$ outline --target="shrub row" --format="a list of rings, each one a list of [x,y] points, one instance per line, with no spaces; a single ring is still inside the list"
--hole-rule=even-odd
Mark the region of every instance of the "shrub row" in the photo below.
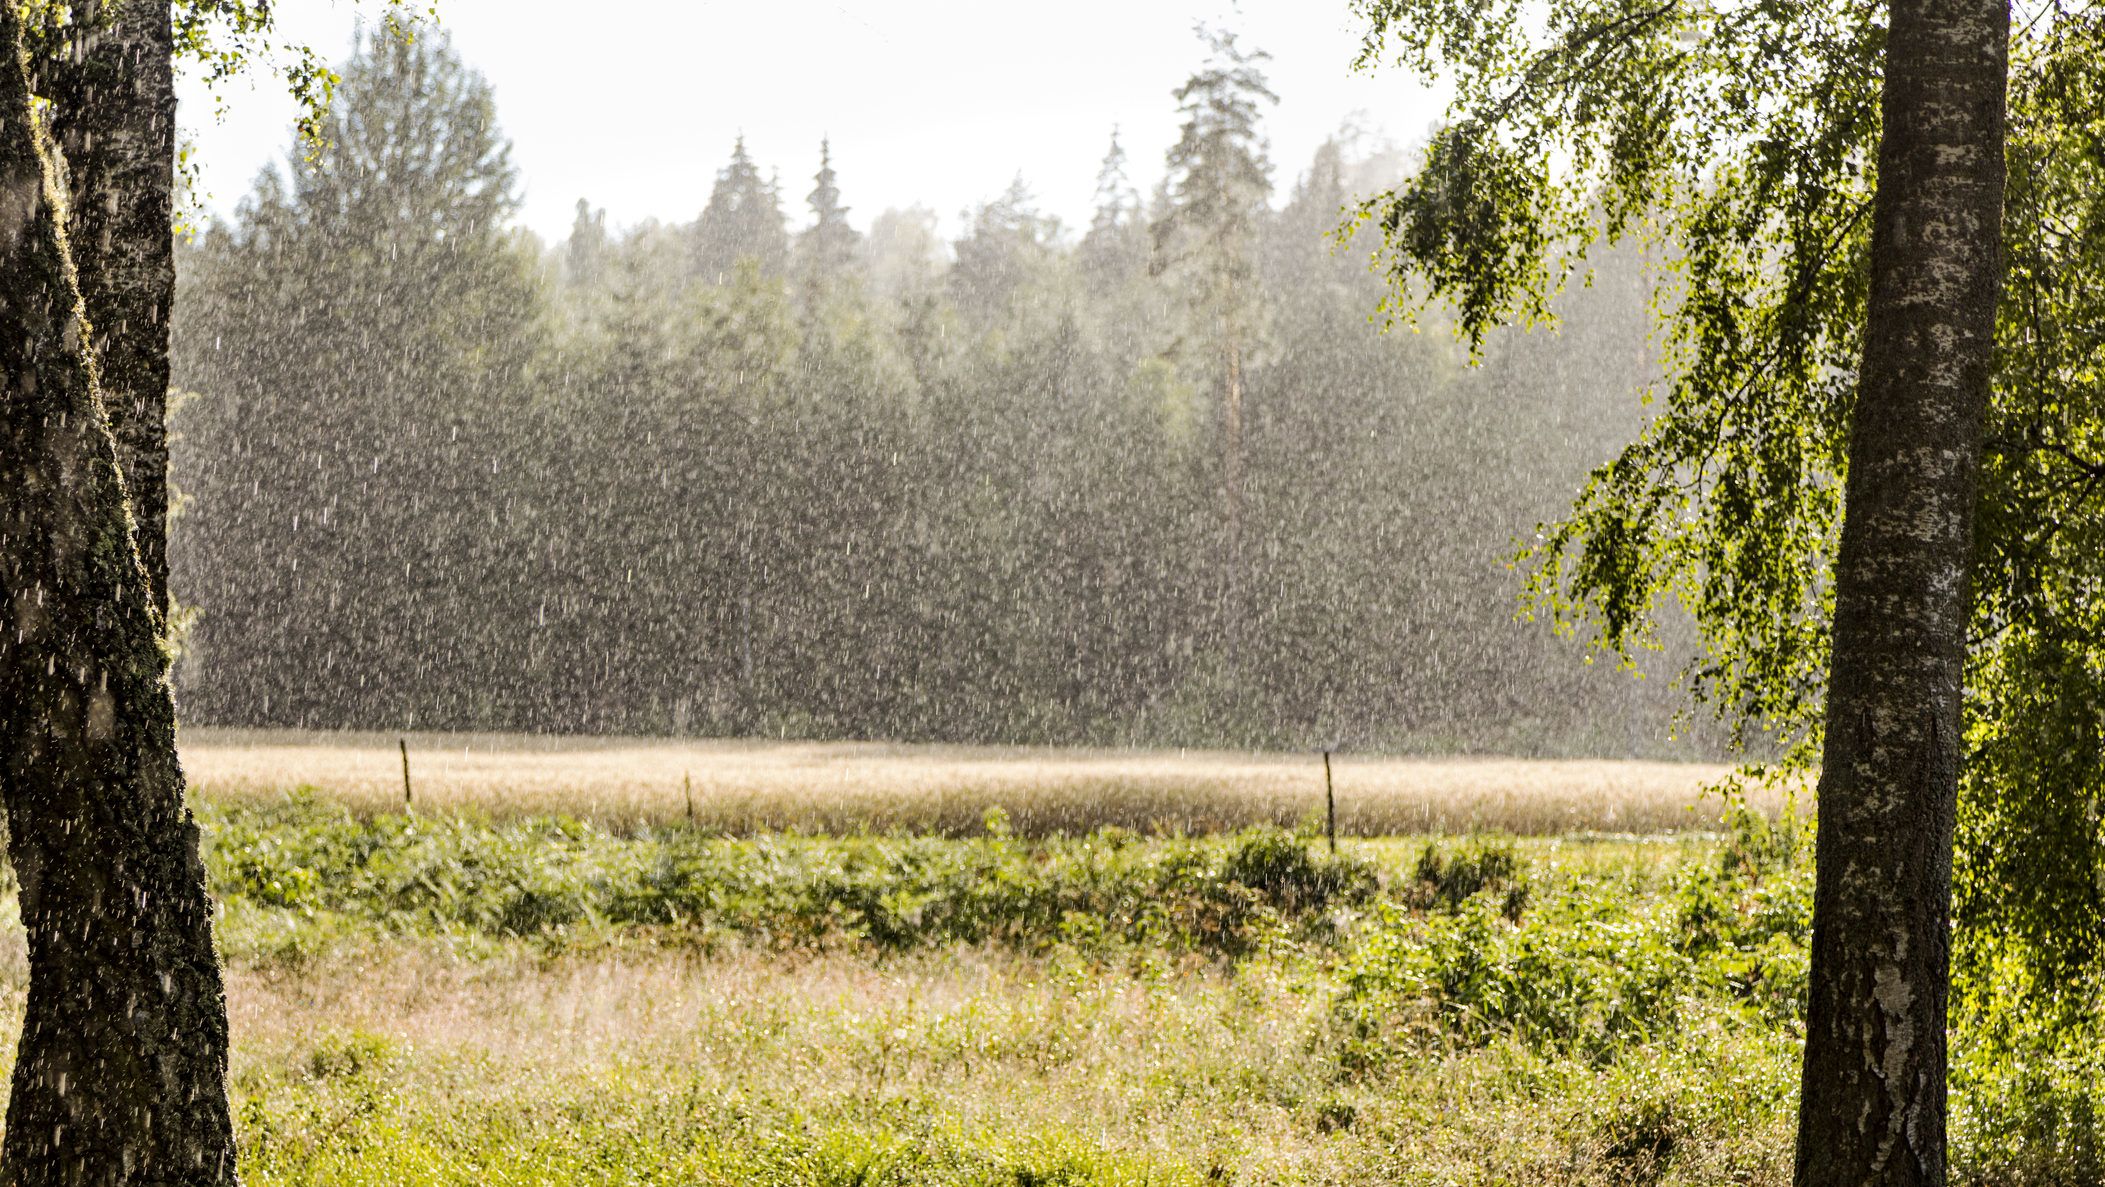
[[[268,807],[207,808],[204,819],[214,891],[223,899],[301,913],[331,912],[410,930],[458,930],[503,937],[554,937],[598,926],[637,928],[679,936],[741,935],[772,943],[866,942],[886,949],[948,943],[1000,942],[1030,947],[1094,936],[1162,943],[1236,955],[1282,930],[1308,937],[1327,933],[1378,894],[1376,870],[1363,858],[1325,854],[1305,836],[1265,827],[1220,838],[1150,840],[1114,828],[1077,838],[1020,840],[992,813],[984,837],[960,840],[907,835],[717,837],[679,829],[620,836],[572,819],[548,818],[496,822],[394,815],[365,819],[297,797]]]

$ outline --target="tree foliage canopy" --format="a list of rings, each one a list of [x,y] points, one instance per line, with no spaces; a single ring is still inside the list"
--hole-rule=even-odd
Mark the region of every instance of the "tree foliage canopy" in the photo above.
[[[1799,764],[1817,755],[1849,421],[1865,310],[1884,10],[1823,0],[1356,0],[1367,27],[1361,67],[1399,61],[1452,78],[1457,99],[1410,182],[1361,206],[1358,221],[1379,233],[1392,273],[1390,312],[1402,315],[1428,292],[1453,300],[1464,332],[1480,347],[1496,325],[1539,318],[1602,242],[1640,245],[1655,265],[1653,306],[1662,365],[1642,437],[1602,467],[1532,552],[1532,605],[1629,658],[1642,649],[1663,598],[1691,608],[1707,647],[1686,673],[1693,692],[1752,740]],[[2093,1009],[2105,924],[2105,720],[2105,497],[2105,273],[2105,94],[2096,75],[2105,19],[2094,7],[2047,1],[2019,6],[2014,34],[2005,287],[1976,552],[1956,891],[1961,981],[2012,955],[2066,1008]]]

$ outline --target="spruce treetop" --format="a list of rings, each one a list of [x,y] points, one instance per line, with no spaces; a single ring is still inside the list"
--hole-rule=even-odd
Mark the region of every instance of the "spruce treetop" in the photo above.
[[[822,139],[819,169],[814,177],[815,186],[806,199],[815,221],[800,237],[798,247],[806,280],[820,285],[854,270],[857,264],[861,235],[847,222],[849,207],[842,203],[836,173],[831,164],[830,140]]]
[[[732,274],[741,260],[752,259],[764,274],[780,274],[787,261],[789,246],[777,185],[762,176],[740,136],[736,139],[730,160],[717,176],[710,199],[695,229],[696,270],[703,279],[716,283]]]

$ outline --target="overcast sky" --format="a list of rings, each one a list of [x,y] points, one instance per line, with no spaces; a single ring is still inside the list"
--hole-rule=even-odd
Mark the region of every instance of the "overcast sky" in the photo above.
[[[801,218],[821,137],[830,135],[841,185],[858,226],[888,206],[929,205],[954,229],[959,210],[998,194],[1020,170],[1045,209],[1073,224],[1086,222],[1097,168],[1114,124],[1121,129],[1140,188],[1151,186],[1178,125],[1170,92],[1204,56],[1193,25],[1226,22],[1275,57],[1268,70],[1282,101],[1268,119],[1278,185],[1288,186],[1323,139],[1351,118],[1405,142],[1418,138],[1439,111],[1431,92],[1399,68],[1367,77],[1349,72],[1359,39],[1345,0],[1243,0],[1238,15],[1222,0],[1071,0],[1052,6],[969,0],[439,0],[442,21],[464,59],[492,83],[525,189],[524,222],[552,240],[567,233],[577,198],[605,207],[615,224],[694,218],[738,133],[764,168],[779,168],[792,218]],[[292,106],[266,78],[231,89],[229,115],[218,121],[201,87],[185,82],[183,122],[195,141],[207,207],[228,211],[289,142]],[[351,43],[358,9],[350,0],[280,0],[281,29],[339,59]]]

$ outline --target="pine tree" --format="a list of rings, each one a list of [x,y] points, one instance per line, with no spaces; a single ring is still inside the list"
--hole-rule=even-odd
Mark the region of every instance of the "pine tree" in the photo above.
[[[748,153],[742,135],[736,139],[730,162],[718,173],[711,196],[695,228],[695,265],[699,276],[707,283],[727,284],[740,260],[753,259],[763,276],[781,275],[789,257],[789,241],[776,184],[763,177]]]
[[[1211,383],[1219,396],[1223,541],[1220,631],[1231,675],[1243,626],[1242,588],[1244,517],[1244,368],[1259,316],[1254,290],[1256,240],[1270,194],[1270,166],[1260,124],[1262,106],[1278,102],[1259,66],[1270,55],[1240,49],[1232,32],[1201,32],[1211,51],[1206,64],[1174,93],[1185,120],[1178,141],[1168,150],[1164,208],[1155,224],[1156,268],[1181,286],[1194,316],[1196,335],[1209,344]]]
[[[1089,235],[1101,235],[1115,231],[1132,223],[1138,217],[1140,206],[1138,194],[1131,184],[1126,167],[1127,155],[1120,141],[1118,128],[1114,127],[1106,155],[1101,164],[1095,190],[1095,206]]]
[[[230,531],[270,543],[269,559],[199,555],[184,584],[209,611],[198,625],[199,651],[213,657],[192,706],[253,705],[266,722],[298,723],[317,712],[407,722],[421,704],[431,725],[468,704],[427,684],[432,667],[519,643],[472,582],[514,555],[494,529],[506,520],[506,460],[521,450],[523,382],[541,297],[535,258],[507,224],[518,207],[518,182],[490,89],[433,29],[409,42],[380,29],[345,66],[320,153],[283,174],[268,174],[230,227],[216,228],[196,260],[177,333],[191,340],[179,386],[203,394],[185,428],[190,448],[236,450],[244,465],[201,470],[191,487],[196,513],[183,530]],[[466,631],[444,608],[473,600]]]
[[[1344,205],[1347,195],[1342,147],[1336,137],[1330,137],[1319,147],[1308,170],[1297,182],[1287,207],[1286,223],[1293,227],[1290,236],[1313,231],[1319,236],[1336,227],[1344,216]]]
[[[581,197],[576,205],[572,231],[564,246],[563,266],[564,278],[572,285],[591,288],[605,281],[611,247],[606,227],[604,209],[595,209]]]

